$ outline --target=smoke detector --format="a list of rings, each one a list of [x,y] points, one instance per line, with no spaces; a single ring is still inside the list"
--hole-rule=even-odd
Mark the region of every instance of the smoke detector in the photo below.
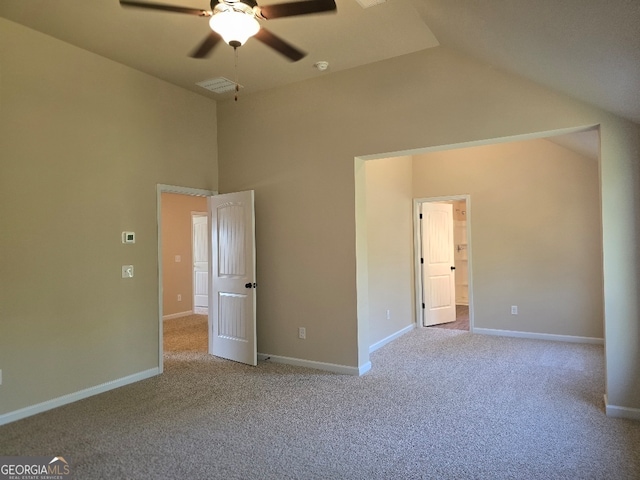
[[[328,69],[329,65],[330,64],[326,61],[319,61],[314,64],[314,66],[315,68],[320,71],[324,71]]]

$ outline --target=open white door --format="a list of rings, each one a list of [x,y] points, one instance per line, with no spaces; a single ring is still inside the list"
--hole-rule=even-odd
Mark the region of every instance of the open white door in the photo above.
[[[456,321],[455,290],[455,275],[452,204],[443,203],[434,203],[424,202],[422,206],[421,234],[422,238],[422,255],[423,315],[423,325],[427,326]]]
[[[211,242],[211,273],[209,310],[210,336],[209,352],[216,356],[251,365],[257,365],[256,319],[255,230],[254,201],[254,191],[249,191],[214,196],[209,198]]]
[[[209,255],[208,250],[208,223],[207,214],[192,213],[192,236],[193,276],[193,311],[197,314],[208,314],[208,277],[209,275],[208,262]]]

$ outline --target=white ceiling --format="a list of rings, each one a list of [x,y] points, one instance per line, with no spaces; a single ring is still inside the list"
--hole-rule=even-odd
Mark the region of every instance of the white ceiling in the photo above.
[[[461,51],[490,64],[537,82],[597,106],[640,124],[640,0],[412,0],[414,5],[441,44]]]
[[[364,10],[355,0],[336,0],[339,13],[277,19],[262,24],[310,55],[293,64],[254,39],[240,48],[238,59],[238,80],[246,93],[262,90],[441,45],[456,49],[497,67],[522,76],[640,123],[640,0],[392,0]],[[196,86],[196,82],[219,76],[235,79],[233,49],[221,44],[208,59],[197,60],[186,56],[208,33],[207,19],[174,13],[121,8],[117,0],[0,0],[0,16],[29,27],[214,99],[225,98]],[[157,2],[208,9],[207,0],[152,0]],[[312,67],[319,60],[329,61],[329,69],[322,73]],[[282,3],[278,0],[264,0],[261,4]]]

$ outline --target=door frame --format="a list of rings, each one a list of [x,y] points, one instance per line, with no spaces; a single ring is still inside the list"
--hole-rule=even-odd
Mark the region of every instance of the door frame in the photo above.
[[[472,333],[474,329],[473,298],[473,274],[471,220],[471,198],[469,194],[461,195],[415,198],[413,202],[414,258],[414,293],[416,314],[415,318],[416,328],[424,328],[424,310],[422,307],[422,300],[423,292],[421,264],[420,262],[422,249],[422,238],[420,222],[420,208],[423,203],[430,203],[445,202],[463,200],[466,202],[466,223],[467,241],[468,269],[467,273],[468,277],[469,323],[469,331]]]
[[[210,197],[218,194],[217,191],[186,187],[162,184],[157,184],[156,189],[157,232],[158,276],[158,310],[159,314],[158,355],[158,372],[162,374],[164,369],[163,346],[163,272],[162,249],[162,193],[170,193],[191,196]]]

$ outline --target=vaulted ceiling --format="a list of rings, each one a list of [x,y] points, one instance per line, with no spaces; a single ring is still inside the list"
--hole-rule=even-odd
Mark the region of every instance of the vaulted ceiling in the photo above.
[[[460,51],[496,67],[527,78],[640,123],[640,0],[392,0],[364,9],[354,0],[336,0],[339,12],[269,20],[262,25],[309,54],[294,64],[254,39],[238,49],[237,61],[232,48],[220,45],[208,59],[194,59],[187,56],[209,32],[207,19],[174,13],[122,8],[117,0],[1,0],[0,16],[214,99],[226,98],[197,86],[197,82],[220,76],[235,80],[237,63],[237,78],[246,93],[262,90],[441,45]],[[209,10],[207,0],[152,0],[158,2]],[[322,72],[313,67],[317,61],[328,61],[329,69]],[[263,0],[260,4],[283,3],[279,0]]]

